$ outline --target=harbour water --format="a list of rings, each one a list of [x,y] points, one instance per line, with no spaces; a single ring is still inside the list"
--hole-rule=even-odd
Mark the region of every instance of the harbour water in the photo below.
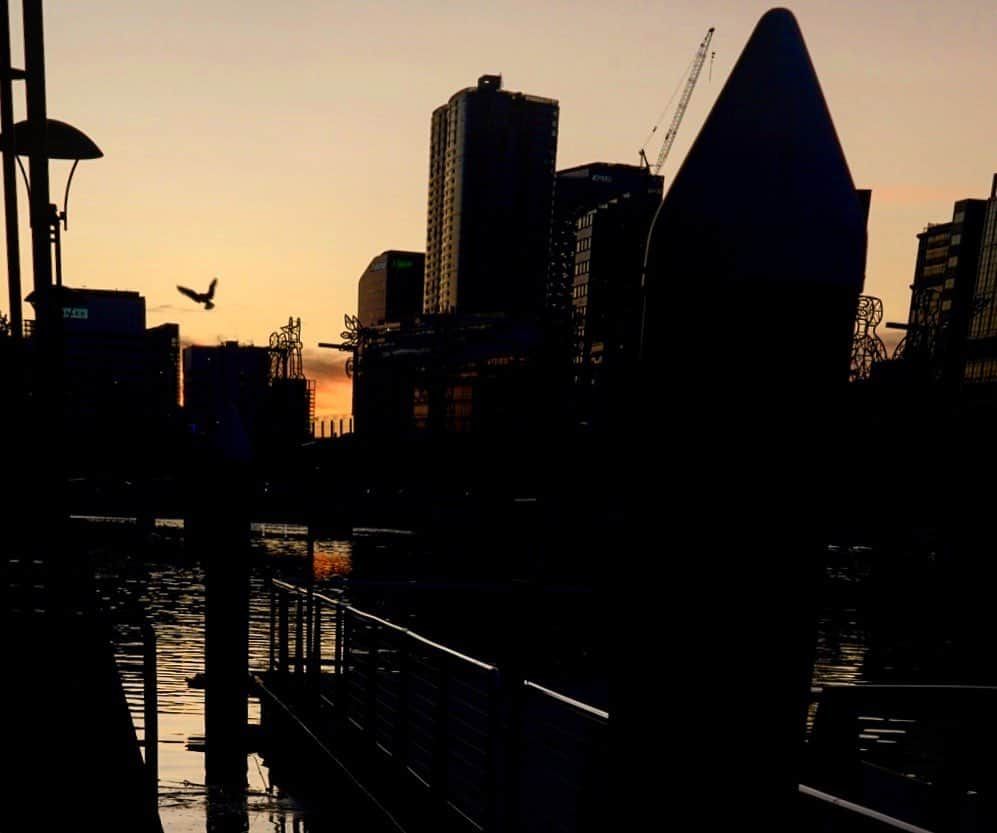
[[[100,593],[109,612],[126,610],[133,601],[140,601],[156,630],[158,650],[160,812],[166,833],[200,833],[204,831],[297,831],[319,833],[335,829],[335,795],[321,809],[303,805],[271,782],[268,766],[256,752],[247,756],[247,794],[233,798],[212,793],[204,784],[203,694],[196,677],[203,669],[204,609],[204,567],[184,559],[180,523],[160,520],[140,559],[130,548],[109,542],[91,549]],[[308,581],[309,565],[316,590],[341,590],[358,605],[369,608],[486,660],[495,660],[505,641],[495,634],[511,628],[518,611],[508,609],[508,597],[479,582],[452,587],[420,574],[403,554],[415,552],[421,543],[396,531],[370,532],[356,540],[315,540],[310,558],[304,528],[280,525],[256,525],[251,545],[250,668],[265,669],[268,660],[269,596],[265,586],[269,575],[299,584]],[[861,614],[839,593],[821,613],[815,683],[861,681],[866,642]],[[547,682],[594,700],[606,698],[605,684],[585,673],[602,660],[584,651],[585,636],[574,645],[559,632],[549,638],[561,647],[542,668]],[[116,653],[138,733],[142,737],[141,643],[137,625],[116,624]],[[447,615],[439,615],[440,599],[471,598],[487,627],[446,626]],[[563,603],[581,623],[587,601],[583,594],[563,587]],[[828,586],[847,588],[854,577],[852,567],[828,568]],[[355,558],[384,560],[384,570],[371,569],[369,562],[354,581]],[[250,701],[250,722],[259,722],[259,703]],[[764,645],[759,645],[759,665],[764,666]]]

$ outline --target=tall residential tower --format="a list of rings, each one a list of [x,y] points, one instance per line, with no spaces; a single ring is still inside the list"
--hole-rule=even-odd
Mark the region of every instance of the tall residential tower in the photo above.
[[[502,90],[501,75],[483,75],[476,86],[459,91],[432,114],[427,241],[423,311],[427,313],[494,314],[531,318],[542,308],[550,244],[559,105],[551,99]]]

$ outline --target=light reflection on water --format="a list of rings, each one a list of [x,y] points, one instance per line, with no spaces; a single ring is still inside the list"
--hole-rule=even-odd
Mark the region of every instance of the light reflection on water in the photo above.
[[[142,565],[120,553],[104,551],[98,567],[98,583],[107,605],[113,608],[132,598],[140,601],[156,630],[158,675],[160,811],[165,833],[203,833],[206,829],[259,831],[300,830],[318,832],[306,812],[270,785],[268,769],[257,754],[250,755],[247,762],[248,790],[243,800],[232,801],[209,793],[204,784],[203,721],[204,689],[189,687],[188,680],[203,671],[205,594],[203,567],[184,562],[177,545],[166,539],[158,559]],[[307,543],[297,528],[272,524],[256,530],[251,574],[249,659],[251,669],[266,669],[269,651],[269,594],[264,590],[267,571],[288,581],[305,582],[307,571]],[[116,656],[138,735],[143,738],[142,643],[137,625],[116,625]],[[316,541],[314,547],[315,580],[318,588],[337,587],[351,568],[351,544],[347,541]],[[259,701],[250,699],[250,723],[259,722]],[[174,524],[157,523],[157,528],[167,533]]]

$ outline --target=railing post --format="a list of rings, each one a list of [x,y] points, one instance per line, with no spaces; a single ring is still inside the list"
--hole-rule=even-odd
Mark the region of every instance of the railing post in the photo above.
[[[521,676],[510,680],[507,676],[505,683],[508,708],[508,722],[505,737],[503,785],[504,797],[503,817],[505,830],[518,830],[520,825],[520,804],[523,731],[523,718],[525,690]]]
[[[342,666],[343,652],[343,637],[344,619],[343,606],[341,602],[337,602],[335,606],[335,629],[334,652],[334,670],[337,676],[341,675],[343,670]]]
[[[408,763],[408,731],[409,709],[409,674],[410,670],[409,641],[408,637],[403,634],[398,639],[398,679],[397,714],[393,740],[394,756],[403,772]]]
[[[500,746],[501,729],[500,725],[499,702],[501,682],[498,668],[494,668],[489,672],[488,687],[488,702],[487,706],[488,720],[487,757],[486,765],[487,793],[487,819],[485,827],[490,833],[496,833],[501,829],[500,814],[501,803],[499,797],[501,786],[499,775],[500,771],[499,763],[501,751]]]
[[[303,673],[304,658],[303,651],[304,647],[303,638],[303,603],[299,593],[296,600],[296,618],[295,641],[295,652],[294,669],[296,675]]]
[[[312,692],[315,697],[315,705],[318,706],[318,700],[321,690],[321,674],[322,652],[321,636],[322,624],[322,605],[320,599],[315,599],[313,603],[311,622],[311,642],[308,663],[308,671],[312,686]]]
[[[315,602],[313,596],[313,588],[308,586],[305,607],[305,626],[304,630],[305,636],[305,647],[304,651],[307,662],[307,668],[310,668],[310,659],[308,659],[312,649],[313,629],[313,612]]]
[[[268,671],[273,672],[276,667],[276,592],[272,584],[270,586],[270,604],[269,613],[270,615],[268,665]]]
[[[158,805],[158,694],[156,633],[150,622],[143,617],[141,627],[143,639],[144,729],[145,764],[150,783],[154,807]]]
[[[449,712],[450,662],[449,655],[441,652],[439,656],[439,681],[437,695],[437,709],[435,727],[432,791],[442,806],[447,801],[448,789],[448,775],[450,751],[448,717]]]
[[[380,627],[370,622],[367,626],[368,632],[368,652],[367,671],[368,675],[366,697],[366,729],[369,733],[372,742],[376,740],[376,705],[377,683],[377,635]]]
[[[278,623],[279,627],[278,650],[278,670],[282,676],[287,674],[289,666],[289,610],[288,593],[282,587],[279,592],[279,610]]]
[[[351,632],[352,627],[348,609],[341,609],[342,638],[340,649],[340,671],[337,682],[337,705],[341,715],[345,717],[348,711],[347,702],[347,677],[350,673],[351,657]]]

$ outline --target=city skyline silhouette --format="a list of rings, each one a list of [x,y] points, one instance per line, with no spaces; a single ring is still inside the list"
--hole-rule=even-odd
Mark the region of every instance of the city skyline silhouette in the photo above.
[[[613,11],[585,3],[568,16],[555,44],[537,45],[538,33],[557,25],[559,11],[516,6],[500,17],[483,5],[454,21],[440,5],[308,8],[294,13],[265,4],[198,6],[163,16],[155,3],[133,8],[107,2],[67,9],[47,23],[51,115],[80,126],[106,151],[101,163],[81,166],[74,185],[74,226],[64,237],[67,285],[139,290],[148,300],[152,324],[179,320],[184,340],[198,344],[230,340],[263,343],[272,325],[260,308],[284,296],[288,313],[305,315],[306,360],[323,361],[319,411],[347,413],[350,386],[334,356],[317,352],[315,342],[335,338],[343,313],[355,313],[355,285],[373,251],[424,250],[430,110],[483,72],[503,73],[508,87],[558,99],[564,112],[557,159],[559,169],[599,160],[636,164],[639,144],[673,92],[706,27],[717,27],[711,78],[704,72],[666,169],[666,190],[764,4]],[[866,291],[883,299],[887,320],[903,319],[916,235],[930,217],[944,217],[953,201],[974,192],[991,167],[981,138],[994,133],[984,87],[964,80],[987,72],[988,52],[982,39],[995,12],[986,2],[961,2],[944,14],[928,11],[899,18],[885,6],[803,3],[793,5],[822,70],[822,81],[857,182],[874,190]],[[176,314],[173,287],[205,272],[204,263],[244,280],[246,300],[215,310],[211,322]],[[968,112],[977,124],[970,132],[942,131],[941,124],[962,122]],[[272,105],[272,118],[258,118],[257,101]],[[359,46],[366,42],[385,44],[379,57]],[[53,183],[64,181],[65,167],[53,163]],[[125,246],[109,229],[128,227]],[[579,55],[587,56],[583,72],[573,68]],[[411,39],[425,45],[414,51],[404,47]]]
[[[992,487],[983,477],[997,451],[986,439],[997,409],[997,173],[986,197],[956,197],[949,222],[925,225],[916,238],[904,346],[889,355],[875,325],[904,314],[875,282],[896,268],[877,253],[877,229],[893,238],[930,187],[906,165],[910,134],[894,135],[854,116],[903,54],[919,62],[918,25],[881,40],[880,73],[845,57],[862,38],[840,8],[764,9],[726,58],[722,10],[679,81],[662,161],[684,117],[674,169],[610,152],[642,95],[620,95],[598,120],[589,108],[632,71],[638,15],[598,8],[481,10],[471,23],[432,3],[420,10],[318,5],[283,15],[262,4],[194,6],[150,29],[148,11],[111,3],[84,19],[21,0],[10,32],[10,3],[0,0],[0,113],[10,318],[0,318],[0,418],[12,488],[0,506],[0,642],[15,674],[0,691],[0,712],[11,724],[10,823],[19,828],[231,833],[255,829],[565,833],[644,828],[678,805],[700,809],[708,827],[763,826],[774,831],[984,833],[997,820],[997,667],[991,659]],[[156,68],[120,78],[135,147],[111,126],[115,108],[64,109],[93,63],[72,61],[68,24],[89,48],[127,42]],[[394,56],[387,47],[431,21],[439,24],[463,73],[425,53],[439,33]],[[555,17],[567,36],[540,64],[521,54]],[[514,67],[485,66],[510,47],[503,36],[472,50],[489,27],[519,35]],[[378,72],[366,76],[365,27],[381,29]],[[318,398],[354,415],[327,437]],[[991,151],[963,149],[958,160],[981,181]],[[168,83],[172,97],[128,99],[152,77]],[[947,194],[964,167],[940,165]],[[348,66],[355,86],[321,85]],[[590,39],[592,23],[603,24],[605,53]],[[429,122],[428,147],[407,130]],[[880,495],[882,470],[902,485]],[[389,130],[376,114],[397,101]],[[397,142],[406,150],[357,161]],[[726,15],[736,34],[747,13]],[[213,63],[190,60],[211,45]]]

